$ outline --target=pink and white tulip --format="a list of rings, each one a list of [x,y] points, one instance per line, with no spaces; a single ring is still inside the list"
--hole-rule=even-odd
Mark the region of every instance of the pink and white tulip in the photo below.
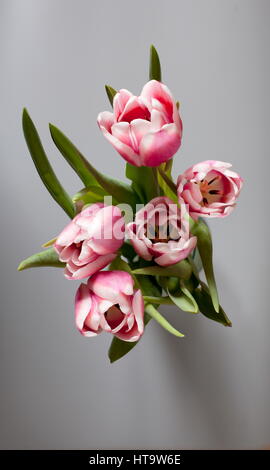
[[[206,217],[225,217],[231,213],[236,204],[236,201],[241,189],[243,181],[241,177],[236,173],[230,170],[231,164],[219,161],[209,160],[194,165],[178,177],[177,186],[177,190],[179,202],[185,202],[189,207],[190,215],[196,220],[199,216]]]
[[[122,89],[114,96],[113,103],[113,113],[105,111],[98,115],[98,124],[104,135],[124,159],[133,165],[138,166],[148,166],[153,167],[157,166],[173,157],[180,146],[182,134],[182,124],[176,104],[168,88],[163,84],[155,80],[150,80],[143,88],[140,96],[135,96],[127,90]]]
[[[132,342],[137,341],[143,333],[144,329],[144,301],[140,290],[134,290],[134,281],[129,273],[122,271],[105,271],[94,274],[88,281],[87,284],[81,284],[76,294],[75,303],[75,319],[76,325],[81,334],[87,337],[95,336],[103,331],[108,332],[125,341]]]
[[[60,234],[55,242],[54,247],[59,256],[59,260],[67,264],[64,273],[66,278],[71,279],[82,279],[92,275],[112,262],[116,256],[117,250],[123,245],[125,225],[120,209],[114,206],[106,206],[102,203],[96,203],[86,208],[74,218]]]
[[[153,199],[143,208],[137,212],[134,222],[129,223],[126,230],[132,244],[137,254],[144,259],[149,261],[153,259],[159,266],[168,266],[179,262],[187,257],[195,248],[197,239],[193,236],[190,237],[188,220],[186,210],[183,204],[180,209],[171,199],[162,196]]]

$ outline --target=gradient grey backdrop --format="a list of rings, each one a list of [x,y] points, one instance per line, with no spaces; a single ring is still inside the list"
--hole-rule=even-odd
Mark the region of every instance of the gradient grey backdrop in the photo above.
[[[0,0],[0,93],[1,203],[1,324],[0,333],[1,389],[1,448],[232,448],[259,448],[270,443],[270,425],[269,402],[270,320],[268,302],[269,253],[266,245],[269,240],[268,208],[269,198],[269,24],[270,2],[262,0],[147,1],[21,0]],[[116,88],[126,87],[137,94],[148,78],[148,48],[153,41],[162,59],[164,81],[180,101],[184,128],[183,144],[175,159],[175,175],[197,161],[211,159],[230,161],[246,182],[236,211],[226,220],[212,220],[216,272],[222,304],[233,321],[233,329],[225,328],[200,316],[193,316],[168,308],[162,310],[186,336],[183,340],[171,336],[153,322],[146,332],[139,346],[126,358],[113,365],[106,360],[110,337],[105,334],[95,339],[85,339],[74,329],[73,300],[78,283],[65,280],[60,270],[47,268],[17,273],[15,268],[21,259],[39,250],[42,243],[56,235],[67,222],[67,217],[51,198],[39,180],[23,139],[21,128],[21,111],[25,105],[36,123],[55,170],[70,193],[76,192],[82,185],[51,143],[47,125],[51,121],[67,134],[99,169],[121,179],[124,175],[124,162],[102,136],[96,124],[97,112],[110,108],[102,86],[107,82]]]

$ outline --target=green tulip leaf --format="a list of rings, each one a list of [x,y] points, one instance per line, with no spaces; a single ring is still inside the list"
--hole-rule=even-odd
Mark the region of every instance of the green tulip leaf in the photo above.
[[[117,256],[112,262],[109,267],[110,272],[111,271],[118,270],[127,272],[134,278],[136,277],[134,276],[133,275],[131,269],[128,263],[125,261],[119,256]]]
[[[105,89],[109,100],[111,105],[113,106],[113,99],[117,92],[115,89],[108,85],[105,85]]]
[[[49,247],[53,245],[57,239],[57,237],[54,238],[42,244],[42,247],[45,248]]]
[[[102,188],[110,195],[119,203],[123,203],[128,204],[134,209],[136,206],[136,199],[135,194],[131,187],[121,181],[116,180],[106,176],[99,172],[89,163],[89,168],[91,168],[92,173]]]
[[[196,268],[196,272],[199,273],[202,269],[203,267],[201,258],[199,252],[198,248],[196,247],[192,254],[192,259],[194,264]]]
[[[151,45],[150,50],[150,54],[149,73],[149,80],[154,80],[161,81],[162,79],[161,72],[161,68],[159,56],[157,52],[157,51],[153,45]]]
[[[165,163],[160,164],[157,174],[158,179],[158,183],[164,195],[168,197],[175,202],[178,203],[178,199],[176,194],[176,190],[169,186],[167,181],[165,181],[160,172],[161,169],[161,173],[162,171],[171,182],[172,180],[171,171],[173,162],[173,158],[172,158]]]
[[[134,208],[136,204],[135,194],[130,186],[120,181],[111,178],[104,175],[94,168],[90,163],[79,151],[71,141],[59,130],[55,131],[56,128],[53,128],[53,138],[56,145],[61,153],[67,161],[78,174],[85,179],[89,177],[89,185],[101,186],[107,194],[112,196],[119,203],[124,203],[129,204]]]
[[[172,334],[178,337],[184,337],[184,335],[173,327],[165,318],[164,316],[160,314],[156,308],[153,305],[150,304],[146,305],[145,310],[148,314],[150,316],[154,319],[165,329]]]
[[[200,312],[205,316],[210,319],[220,323],[225,326],[232,326],[232,324],[221,306],[219,306],[219,310],[218,312],[214,309],[211,297],[208,290],[207,286],[202,282],[202,287],[196,289],[193,293],[194,298],[195,298],[199,308]]]
[[[23,131],[28,148],[38,173],[43,183],[53,198],[67,214],[71,218],[73,218],[75,214],[75,209],[71,199],[60,183],[53,170],[50,164],[41,142],[40,138],[32,120],[29,115],[26,109],[23,110],[22,121]]]
[[[197,312],[198,314],[198,306],[195,299],[193,297],[189,291],[185,288],[181,288],[181,291],[176,293],[171,293],[168,289],[167,291],[168,295],[175,305],[183,311],[196,314]]]
[[[147,267],[137,269],[133,270],[133,274],[139,275],[162,276],[173,276],[178,277],[182,279],[189,279],[192,272],[192,268],[188,261],[184,260],[176,264],[170,266],[164,267],[159,266],[155,265]]]
[[[176,203],[178,203],[177,190],[175,183],[171,180],[170,173],[166,172],[164,168],[163,168],[161,164],[158,170],[158,180],[159,184],[162,188],[165,195],[171,199]]]
[[[103,202],[104,198],[107,194],[105,190],[102,188],[98,186],[91,186],[84,188],[80,191],[74,195],[72,199],[75,204],[80,203],[84,206],[84,205],[99,202]]]
[[[167,305],[173,305],[174,303],[170,297],[168,296],[162,297],[148,296],[144,295],[143,297],[145,302],[148,303],[162,305],[162,304]]]
[[[194,224],[191,230],[193,235],[197,236],[197,245],[208,285],[214,308],[218,313],[219,309],[219,302],[217,288],[214,274],[212,257],[213,255],[213,251],[211,235],[210,231],[207,225],[200,219],[198,222]]]
[[[59,259],[58,255],[54,249],[55,248],[48,248],[48,249],[41,252],[35,254],[29,257],[21,262],[18,267],[18,271],[20,271],[31,268],[40,267],[59,267],[64,268],[66,263],[62,263]]]
[[[191,313],[198,313],[199,309],[197,303],[189,289],[187,287],[184,281],[180,281],[180,287],[182,292],[190,301],[193,308],[192,309]],[[191,279],[187,281],[187,283],[188,285],[190,280],[191,282]]]
[[[57,127],[52,124],[49,124],[50,133],[53,140],[56,146],[62,155],[77,174],[85,186],[89,186],[96,185],[97,187],[97,182],[88,167],[88,162],[74,145]]]
[[[108,356],[111,363],[115,362],[123,357],[129,352],[138,344],[140,340],[133,342],[127,342],[120,339],[116,337],[114,337],[112,341],[108,352]],[[144,325],[146,326],[151,319],[151,318],[145,311],[144,320]]]
[[[141,202],[146,203],[152,199],[156,196],[156,185],[154,176],[152,168],[143,166],[139,167],[126,163],[126,177],[132,181],[132,186],[139,196],[141,200]]]
[[[156,297],[161,295],[161,287],[157,284],[155,279],[153,277],[145,275],[144,277],[139,276],[139,282],[143,295],[147,295]]]

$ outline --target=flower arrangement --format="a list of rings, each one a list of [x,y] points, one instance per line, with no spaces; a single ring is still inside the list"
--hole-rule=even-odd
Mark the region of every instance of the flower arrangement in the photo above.
[[[174,304],[182,311],[194,314],[201,313],[206,317],[225,326],[231,326],[231,322],[220,305],[213,269],[211,232],[204,218],[225,217],[234,209],[242,184],[240,176],[231,170],[229,163],[212,160],[197,163],[179,175],[175,184],[172,175],[173,158],[182,143],[182,123],[179,112],[179,105],[161,79],[160,61],[156,49],[151,45],[150,56],[149,80],[138,97],[125,89],[116,90],[109,86],[105,86],[108,97],[113,109],[99,114],[97,121],[103,135],[126,161],[126,176],[130,184],[113,179],[97,170],[59,129],[50,124],[50,133],[57,148],[82,181],[84,188],[70,198],[55,175],[44,150],[36,129],[27,111],[23,110],[23,130],[31,156],[42,181],[52,196],[71,219],[69,223],[58,236],[43,245],[44,250],[25,259],[18,267],[20,271],[28,268],[46,266],[63,268],[65,277],[70,280],[85,280],[78,288],[75,299],[75,323],[80,333],[86,337],[96,336],[102,332],[107,332],[113,335],[109,353],[110,362],[114,362],[125,355],[137,344],[144,332],[145,327],[152,318],[170,333],[178,337],[184,337],[158,310],[159,305]],[[200,272],[203,268],[206,282],[200,278]]]

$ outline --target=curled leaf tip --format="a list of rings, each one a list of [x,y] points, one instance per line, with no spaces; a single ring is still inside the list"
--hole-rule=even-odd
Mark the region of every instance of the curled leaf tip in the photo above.
[[[109,85],[105,85],[105,90],[109,100],[112,106],[113,104],[113,99],[117,92],[117,90],[116,90],[110,86]]]
[[[150,47],[150,55],[149,74],[149,78],[150,80],[154,80],[161,81],[161,67],[159,57],[156,49],[154,45],[152,44]]]

